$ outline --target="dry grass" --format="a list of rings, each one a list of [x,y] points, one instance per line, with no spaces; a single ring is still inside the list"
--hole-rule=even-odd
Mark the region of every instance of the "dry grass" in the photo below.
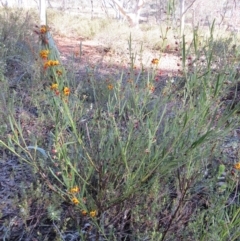
[[[97,34],[103,30],[106,26],[110,24],[110,20],[106,19],[94,19],[86,18],[73,14],[75,15],[67,14],[63,14],[62,11],[58,11],[49,9],[47,15],[48,13],[48,19],[47,19],[49,26],[52,26],[53,33],[57,34],[63,37],[73,37],[78,39],[78,38],[82,37],[85,39],[91,39]],[[61,19],[61,21],[58,20]]]

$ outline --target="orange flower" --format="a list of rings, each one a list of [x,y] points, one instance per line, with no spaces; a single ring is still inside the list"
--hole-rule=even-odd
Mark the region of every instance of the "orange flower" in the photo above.
[[[79,204],[79,200],[75,197],[74,196],[71,200],[75,205]]]
[[[87,215],[87,211],[86,210],[82,210],[81,212],[83,216],[86,216]]]
[[[110,84],[106,87],[110,90],[112,90],[114,88],[112,84]]]
[[[153,59],[152,59],[151,63],[155,65],[157,65],[159,63],[159,59],[155,58]]]
[[[54,66],[55,61],[53,60],[49,60],[48,63],[49,66]]]
[[[70,92],[70,89],[68,87],[64,87],[63,92],[65,96],[69,96]]]
[[[92,218],[96,217],[97,211],[95,209],[93,212],[92,210],[89,214]]]
[[[49,60],[45,62],[44,65],[44,69],[46,69],[51,66],[54,66],[59,65],[59,61],[57,60]]]
[[[56,60],[52,62],[53,66],[59,65],[59,61],[57,60]]]
[[[58,88],[58,84],[57,83],[53,83],[50,88],[52,90],[57,90]]]
[[[41,50],[40,53],[39,53],[41,58],[43,59],[47,59],[49,52],[49,50]]]
[[[47,26],[46,25],[42,25],[40,29],[41,34],[45,34],[47,31]]]
[[[44,64],[44,69],[47,69],[50,65],[49,61],[46,61]]]
[[[76,187],[71,188],[69,192],[72,194],[77,193],[80,191],[79,187],[75,186]]]
[[[234,167],[235,169],[240,170],[240,162],[239,162],[235,164]]]

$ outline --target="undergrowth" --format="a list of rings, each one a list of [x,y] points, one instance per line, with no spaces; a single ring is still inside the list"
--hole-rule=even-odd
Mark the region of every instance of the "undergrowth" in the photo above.
[[[8,9],[0,17],[5,20],[0,29],[1,66],[0,71],[1,99],[0,109],[2,116],[0,122],[1,132],[0,136],[1,152],[4,159],[0,162],[6,164],[10,159],[14,158],[31,167],[33,178],[29,189],[20,194],[16,194],[12,208],[16,214],[11,215],[2,211],[1,224],[4,231],[1,237],[6,240],[19,240],[20,236],[25,239],[30,237],[42,240],[212,240],[238,240],[240,235],[239,228],[238,175],[239,163],[226,162],[227,158],[221,155],[224,141],[238,125],[237,114],[238,104],[234,107],[224,100],[230,86],[235,86],[238,80],[235,65],[238,53],[230,45],[235,44],[233,38],[215,38],[214,22],[206,38],[199,42],[197,29],[191,34],[191,42],[187,44],[184,36],[178,39],[177,53],[180,57],[181,69],[177,75],[165,80],[165,85],[159,87],[156,82],[159,61],[169,42],[160,40],[159,57],[152,60],[150,68],[144,67],[136,69],[134,60],[141,55],[132,49],[134,35],[130,35],[125,47],[128,51],[128,65],[119,78],[113,76],[108,81],[99,79],[94,66],[86,66],[87,77],[77,79],[74,75],[75,71],[62,63],[49,26],[38,26],[33,29],[34,24],[28,14],[24,22],[20,16]],[[21,221],[19,225],[21,231],[16,231],[16,219]],[[219,186],[219,180],[223,175],[226,181]],[[6,203],[2,202],[1,206],[4,211]],[[162,31],[167,35],[169,27]],[[24,44],[24,48],[19,48],[19,44]]]

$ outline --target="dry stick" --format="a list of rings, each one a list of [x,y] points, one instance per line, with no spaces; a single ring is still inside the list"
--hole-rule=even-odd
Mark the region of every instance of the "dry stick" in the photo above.
[[[162,239],[161,237],[161,241],[164,241],[165,238],[173,222],[173,221],[175,218],[177,214],[177,213],[182,205],[182,202],[185,196],[188,189],[188,185],[187,184],[186,188],[185,188],[183,193],[179,201],[179,202],[178,206],[175,211],[171,217],[170,221],[167,227],[167,228],[163,234]]]
[[[59,234],[62,240],[64,240],[65,239],[61,232],[55,223],[54,221],[53,224],[56,230]]]
[[[197,1],[195,0],[193,2],[189,4],[189,5],[184,11],[182,14],[183,15],[187,12],[190,7]]]
[[[93,0],[91,0],[91,19],[93,19],[94,9],[93,11],[94,7],[93,4]]]
[[[90,148],[92,148],[91,139],[90,138],[88,126],[86,121],[86,125],[87,135],[90,145]]]
[[[234,196],[230,202],[229,201],[228,205],[224,206],[227,207],[234,203],[235,200],[238,194],[238,190],[239,180],[237,180],[235,191]]]

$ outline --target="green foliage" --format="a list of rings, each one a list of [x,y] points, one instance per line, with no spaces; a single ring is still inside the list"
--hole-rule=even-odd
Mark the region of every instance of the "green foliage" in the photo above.
[[[151,69],[144,66],[135,73],[135,61],[141,54],[133,50],[134,38],[131,34],[126,45],[128,49],[128,65],[117,78],[114,74],[108,79],[98,77],[97,66],[87,66],[86,77],[76,81],[74,66],[69,73],[60,60],[51,34],[47,29],[41,33],[37,31],[40,38],[41,51],[46,51],[47,59],[43,55],[34,67],[35,72],[28,71],[32,77],[29,85],[20,79],[17,83],[21,87],[13,91],[10,99],[7,95],[11,90],[5,79],[11,80],[9,71],[0,70],[4,79],[1,83],[3,88],[1,112],[8,109],[9,113],[2,118],[1,125],[5,133],[1,134],[0,145],[3,152],[10,151],[15,157],[31,166],[36,179],[32,186],[15,203],[19,203],[20,211],[19,215],[24,222],[25,228],[29,225],[27,221],[33,210],[38,214],[40,209],[44,214],[36,222],[39,227],[47,224],[52,237],[64,239],[69,228],[73,230],[86,240],[90,240],[90,233],[81,229],[90,223],[97,241],[101,236],[108,240],[130,239],[135,240],[237,240],[239,236],[239,209],[236,203],[236,198],[228,202],[233,190],[237,190],[237,170],[232,178],[230,172],[232,164],[216,163],[223,146],[223,141],[235,127],[237,107],[231,110],[222,100],[227,90],[226,81],[235,82],[235,74],[226,75],[226,71],[234,73],[234,68],[228,58],[230,40],[215,39],[213,23],[208,36],[200,46],[197,29],[192,36],[192,42],[187,45],[185,37],[181,40],[180,52],[182,63],[181,84],[174,80],[158,89],[155,80],[159,59],[152,60]],[[1,37],[6,31],[9,41],[7,46],[2,38],[0,44],[4,67],[11,54],[17,57],[18,51],[13,47],[29,33],[29,28],[19,30],[16,35],[4,29],[26,26],[10,18],[3,26]],[[16,113],[19,109],[30,108],[33,104],[38,110],[37,116]],[[217,186],[218,178],[224,174],[230,176],[223,190],[219,191]],[[164,51],[169,42],[166,38],[170,28],[162,29],[163,37],[160,50]],[[89,36],[105,26],[105,23],[95,22],[96,26],[89,27]],[[220,51],[224,60],[216,66],[215,61]],[[38,228],[39,239],[44,240],[44,231]],[[42,82],[37,85],[38,79],[47,81],[47,87]],[[10,223],[5,223],[3,227],[11,227]],[[169,12],[174,7],[169,4]],[[43,125],[47,134],[40,134],[44,130]],[[37,128],[39,134],[33,132]],[[25,95],[31,100],[26,101]],[[34,55],[39,57],[39,51]],[[33,125],[33,131],[29,123]]]

